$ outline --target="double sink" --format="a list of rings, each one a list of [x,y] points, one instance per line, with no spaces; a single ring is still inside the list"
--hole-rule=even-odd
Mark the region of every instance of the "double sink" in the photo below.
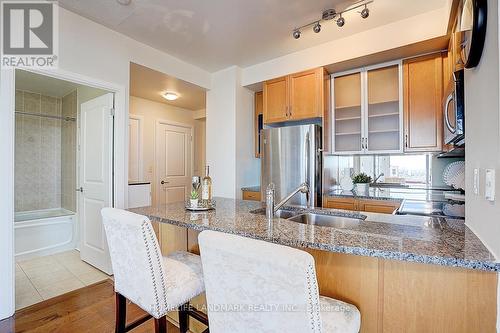
[[[313,225],[326,227],[345,228],[354,227],[367,218],[367,216],[360,214],[346,214],[333,211],[311,210],[298,209],[279,209],[275,214],[275,217],[303,224]],[[251,212],[252,213],[260,215],[265,215],[265,209],[259,209]]]

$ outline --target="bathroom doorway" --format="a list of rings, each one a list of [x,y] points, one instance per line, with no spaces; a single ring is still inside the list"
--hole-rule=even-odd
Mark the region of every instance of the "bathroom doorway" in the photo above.
[[[112,205],[113,107],[113,93],[108,91],[23,70],[15,70],[15,153],[14,186],[15,200],[14,227],[16,310],[82,287],[107,279],[110,272],[106,245],[103,241],[103,231],[97,228],[100,222],[99,210],[103,207]]]

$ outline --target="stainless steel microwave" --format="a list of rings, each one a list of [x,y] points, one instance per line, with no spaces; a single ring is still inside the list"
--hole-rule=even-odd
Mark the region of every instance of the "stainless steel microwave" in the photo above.
[[[444,140],[445,144],[461,145],[465,138],[465,108],[464,85],[464,71],[460,70],[453,73],[452,79],[447,89],[445,94],[443,110],[444,132]]]

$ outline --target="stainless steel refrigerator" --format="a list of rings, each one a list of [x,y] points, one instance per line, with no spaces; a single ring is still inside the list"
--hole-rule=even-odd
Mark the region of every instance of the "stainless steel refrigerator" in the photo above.
[[[322,191],[322,131],[321,126],[315,125],[302,125],[298,126],[293,126],[263,129],[261,132],[261,188],[262,200],[265,200],[265,194],[268,184],[274,183],[275,187],[275,202],[277,203],[297,188],[300,184],[307,182],[311,191],[311,206],[317,207],[321,207]],[[286,204],[301,205],[306,206],[307,202],[305,194],[298,193]]]

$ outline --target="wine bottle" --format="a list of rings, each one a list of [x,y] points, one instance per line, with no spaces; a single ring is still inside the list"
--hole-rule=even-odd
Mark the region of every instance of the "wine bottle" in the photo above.
[[[210,201],[212,198],[212,180],[209,175],[209,166],[206,166],[206,174],[204,178],[203,176],[202,183],[202,200]]]

